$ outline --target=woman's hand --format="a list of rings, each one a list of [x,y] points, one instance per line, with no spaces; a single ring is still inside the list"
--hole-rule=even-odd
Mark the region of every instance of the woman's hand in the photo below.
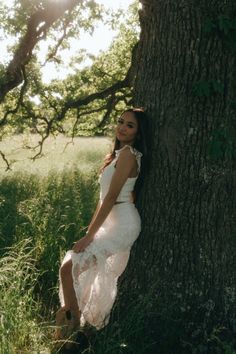
[[[92,239],[86,236],[83,237],[79,240],[76,242],[75,243],[73,247],[72,246],[72,250],[76,253],[83,252],[86,248],[92,241]]]

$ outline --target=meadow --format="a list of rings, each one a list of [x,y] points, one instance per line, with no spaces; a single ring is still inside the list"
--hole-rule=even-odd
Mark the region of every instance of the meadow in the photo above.
[[[6,171],[6,163],[0,159],[0,237],[0,354],[55,354],[60,352],[53,338],[55,330],[55,313],[59,306],[58,291],[58,274],[60,263],[66,251],[71,248],[73,242],[83,236],[89,223],[99,196],[98,173],[105,154],[110,151],[112,144],[109,138],[75,138],[73,142],[64,136],[51,137],[46,140],[41,158],[32,159],[38,151],[28,148],[37,145],[38,137],[34,135],[16,135],[0,142],[0,149],[7,158],[12,170]],[[119,307],[115,304],[109,325],[99,332],[94,332],[89,350],[80,351],[89,354],[152,354],[157,340],[151,333],[155,333],[148,322],[149,298],[153,294],[147,290],[145,298],[138,298],[130,303],[125,314],[119,317]],[[230,344],[219,342],[219,349],[215,353],[236,354]],[[165,332],[172,331],[174,340],[178,333],[178,328],[171,329],[167,326],[163,329],[157,328],[165,340]],[[206,353],[203,345],[199,342],[190,353]],[[163,349],[160,354],[175,354]],[[220,341],[214,333],[214,341]]]
[[[1,158],[0,163],[0,325],[0,354],[55,354],[60,352],[53,338],[55,330],[55,313],[59,307],[58,290],[58,275],[60,263],[66,251],[71,248],[73,242],[83,236],[92,216],[99,195],[98,172],[106,153],[110,151],[112,144],[110,139],[98,137],[92,138],[75,138],[73,142],[64,136],[52,137],[45,141],[42,156],[36,159],[31,159],[38,152],[29,148],[38,144],[38,137],[33,135],[16,135],[0,142],[0,149],[5,155],[12,169],[6,172],[6,164]],[[147,336],[140,341],[142,334],[145,312],[145,305],[139,299],[131,304],[126,316],[118,319],[111,314],[111,324],[92,336],[90,349],[82,352],[97,354],[119,354],[124,353],[141,354],[148,353],[149,340]],[[120,313],[114,305],[115,312]]]
[[[4,161],[0,160],[0,174],[1,178],[0,191],[0,293],[0,336],[1,340],[0,349],[0,354],[29,353],[50,353],[53,346],[54,318],[55,312],[59,305],[57,292],[59,264],[66,250],[70,248],[74,241],[84,235],[84,231],[90,220],[98,197],[98,171],[104,156],[108,152],[111,145],[110,140],[105,138],[75,138],[73,142],[68,138],[61,136],[45,140],[42,157],[32,160],[37,151],[28,148],[37,145],[38,136],[14,136],[1,142],[0,147],[11,165],[11,170],[6,171],[6,165]]]
[[[24,135],[18,135],[10,136],[1,141],[0,142],[0,149],[6,156],[11,166],[11,169],[6,176],[6,164],[3,159],[0,159],[0,175],[4,177],[14,174],[14,172],[21,173],[29,173],[35,175],[47,176],[50,173],[54,172],[57,174],[69,169],[78,169],[86,174],[99,167],[101,163],[105,153],[109,152],[112,145],[110,138],[98,137],[76,137],[72,139],[59,134],[55,137],[51,136],[44,141],[42,154],[37,158],[33,159],[39,151],[39,143],[40,139],[39,135],[27,134]]]

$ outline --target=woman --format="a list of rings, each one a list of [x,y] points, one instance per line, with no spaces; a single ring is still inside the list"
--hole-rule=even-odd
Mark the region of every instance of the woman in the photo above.
[[[127,109],[120,117],[116,130],[116,139],[112,153],[106,157],[100,176],[100,199],[86,235],[76,242],[71,250],[67,252],[60,268],[60,286],[59,293],[61,308],[57,313],[57,325],[64,322],[71,331],[79,326],[83,326],[87,323],[99,329],[103,328],[109,321],[109,315],[116,297],[118,277],[122,274],[126,267],[132,245],[139,235],[141,227],[140,217],[134,203],[134,193],[140,186],[143,174],[143,167],[146,155],[147,118],[142,109]],[[140,170],[141,163],[142,156],[142,170]],[[62,332],[58,332],[59,339]]]

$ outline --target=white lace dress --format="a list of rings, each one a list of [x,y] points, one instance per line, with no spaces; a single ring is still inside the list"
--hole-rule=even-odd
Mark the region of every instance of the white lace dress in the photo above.
[[[79,253],[69,250],[64,257],[62,264],[71,259],[72,261],[72,271],[73,283],[81,315],[80,321],[82,326],[87,322],[99,329],[103,328],[109,321],[109,317],[117,292],[117,283],[118,277],[122,274],[126,267],[129,257],[131,247],[139,235],[141,228],[141,222],[139,214],[135,206],[131,200],[131,193],[133,190],[137,177],[127,179],[116,201],[123,202],[119,204],[115,204],[104,222],[95,235],[93,240],[83,252]],[[108,190],[115,169],[115,165],[120,153],[123,149],[129,148],[136,157],[138,165],[138,172],[139,174],[141,163],[141,153],[129,145],[125,145],[122,149],[116,151],[116,157],[103,171],[99,179],[100,185],[100,199],[103,200]],[[65,306],[60,278],[59,291],[59,295],[61,306]],[[86,264],[86,270],[82,272],[80,271]]]

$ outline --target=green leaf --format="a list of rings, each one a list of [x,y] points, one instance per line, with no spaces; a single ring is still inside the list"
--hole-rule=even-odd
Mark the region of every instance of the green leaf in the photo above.
[[[231,21],[226,15],[222,15],[218,17],[219,29],[226,35],[228,34],[231,27]]]
[[[224,86],[219,81],[215,80],[211,80],[207,81],[200,81],[196,82],[193,86],[193,94],[198,97],[208,97],[212,94],[217,93],[222,94],[224,91]]]
[[[211,83],[213,91],[217,93],[223,93],[224,89],[223,83],[222,85],[219,81],[212,80]]]
[[[208,144],[207,148],[207,152],[210,157],[214,160],[216,160],[222,157],[223,153],[221,147],[221,142],[217,140],[212,139],[212,141]]]
[[[203,26],[203,32],[205,33],[209,33],[213,31],[214,29],[215,31],[216,25],[212,20],[213,19],[207,19]]]
[[[214,130],[207,145],[207,153],[210,158],[214,160],[217,160],[225,157],[232,158],[235,152],[235,146],[233,138],[229,131],[230,131],[229,128],[223,127],[221,127]]]
[[[204,97],[202,96],[208,97],[210,94],[210,83],[206,81],[197,81],[193,86],[193,94],[198,97]]]

